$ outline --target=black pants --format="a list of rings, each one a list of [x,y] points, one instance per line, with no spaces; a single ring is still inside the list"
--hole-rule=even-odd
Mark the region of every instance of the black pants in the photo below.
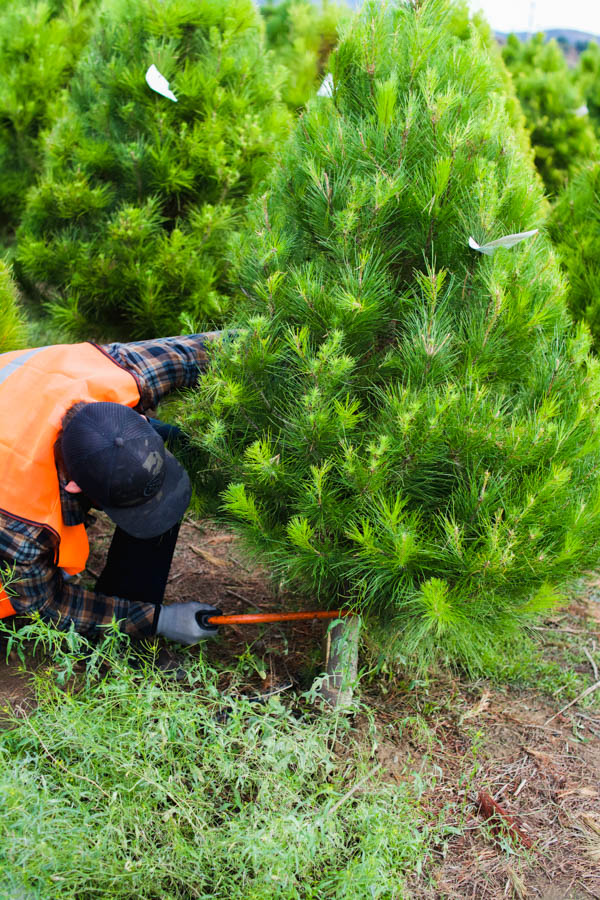
[[[116,596],[130,601],[152,603],[156,606],[155,625],[163,598],[179,531],[180,522],[158,537],[142,539],[131,536],[117,526],[109,549],[105,566],[95,586],[95,591],[108,596]],[[157,432],[171,445],[179,436],[179,429],[155,420],[149,420]]]

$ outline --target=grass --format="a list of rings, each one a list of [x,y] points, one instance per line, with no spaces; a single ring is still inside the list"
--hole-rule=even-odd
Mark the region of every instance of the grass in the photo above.
[[[13,718],[11,729],[0,733],[0,895],[35,900],[105,898],[179,900],[191,898],[320,898],[402,898],[406,874],[419,870],[427,858],[429,834],[419,810],[420,781],[391,784],[382,782],[346,718],[318,713],[306,701],[289,708],[274,695],[263,706],[238,695],[234,685],[224,697],[218,690],[219,673],[200,656],[190,655],[185,686],[169,680],[146,661],[141,669],[132,667],[118,636],[109,634],[101,647],[92,648],[74,635],[63,635],[35,622],[12,640],[21,651],[25,640],[36,639],[53,652],[56,663],[35,675],[37,708],[28,718]],[[87,654],[86,674],[73,675]]]
[[[597,681],[591,659],[600,670],[600,648],[598,644],[598,622],[570,617],[564,630],[560,623],[541,625],[530,632],[522,631],[490,648],[488,653],[482,656],[478,670],[466,672],[459,667],[436,667],[417,676],[405,670],[391,657],[380,651],[380,644],[367,636],[370,667],[366,681],[376,684],[379,692],[411,691],[419,686],[425,688],[442,673],[454,673],[468,682],[484,681],[499,688],[533,689],[549,699],[557,698],[565,703],[577,697]],[[600,692],[583,697],[581,707],[597,707],[600,703]]]
[[[485,675],[497,684],[511,684],[534,689],[547,696],[560,698],[561,705],[575,698],[597,681],[596,673],[600,666],[600,648],[598,644],[600,609],[594,581],[585,578],[571,586],[570,599],[573,605],[569,610],[559,610],[546,622],[541,621],[529,632],[523,631],[495,649],[485,661]],[[581,700],[581,707],[596,706],[600,703],[600,694],[592,694]]]
[[[473,814],[477,791],[513,784],[501,801],[514,813],[523,812],[531,833],[552,846],[554,874],[567,864],[591,883],[578,846],[577,817],[591,808],[588,794],[594,755],[579,773],[572,772],[571,749],[563,761],[556,748],[575,745],[578,756],[594,754],[585,719],[552,723],[563,737],[557,744],[552,730],[531,730],[532,710],[540,706],[540,723],[594,681],[591,659],[600,667],[596,622],[588,620],[579,613],[560,613],[533,632],[496,649],[483,682],[440,671],[417,677],[389,664],[376,665],[376,647],[365,648],[361,710],[352,720],[319,710],[310,693],[274,695],[261,704],[246,695],[270,668],[256,647],[236,645],[235,654],[199,647],[185,652],[186,681],[181,684],[157,671],[151,653],[137,662],[128,639],[109,628],[102,643],[92,645],[74,633],[62,633],[35,620],[17,632],[0,624],[8,650],[19,655],[34,681],[36,708],[26,717],[9,712],[10,728],[0,733],[0,897],[41,900],[230,898],[234,900],[380,898],[390,900],[439,896],[446,877],[461,891],[460,870],[479,858],[481,896],[498,896],[508,873],[544,888],[544,865]],[[557,829],[553,778],[567,778],[572,830]],[[262,647],[269,658],[281,650],[279,639]],[[580,704],[597,706],[600,697],[594,693]],[[520,688],[526,689],[524,709],[519,711]]]
[[[539,643],[524,636],[515,641],[503,659],[490,666],[489,675],[490,679],[498,684],[508,683],[534,689],[550,697],[559,696],[566,701],[573,699],[596,681],[583,648],[594,633],[588,631],[588,641],[582,628],[582,634],[574,635],[557,631],[552,635],[552,629],[548,629],[549,633],[544,636],[544,653],[541,652]],[[598,704],[593,695],[582,701],[582,706]],[[594,655],[600,664],[600,655],[596,649]]]

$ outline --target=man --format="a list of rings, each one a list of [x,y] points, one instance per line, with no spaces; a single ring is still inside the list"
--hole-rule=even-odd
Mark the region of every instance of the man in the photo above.
[[[115,619],[126,633],[137,638],[158,634],[188,645],[216,633],[216,628],[202,627],[199,614],[217,611],[198,601],[161,606],[180,524],[192,494],[188,475],[164,445],[160,426],[143,415],[174,389],[193,386],[207,364],[206,343],[219,335],[212,333],[104,346],[87,343],[39,348],[0,354],[0,417],[4,433],[0,440],[0,561],[14,569],[16,595],[0,600],[5,613],[37,613],[64,629],[71,627],[89,636]],[[103,570],[92,592],[69,577],[84,569],[89,551],[85,526],[90,507],[103,509],[117,525]]]

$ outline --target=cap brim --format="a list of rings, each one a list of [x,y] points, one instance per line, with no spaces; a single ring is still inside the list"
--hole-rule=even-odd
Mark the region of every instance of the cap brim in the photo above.
[[[166,532],[182,519],[190,501],[192,490],[188,474],[171,453],[165,450],[166,475],[160,490],[145,503],[127,507],[102,507],[103,511],[125,532],[134,537],[143,539],[156,537]]]

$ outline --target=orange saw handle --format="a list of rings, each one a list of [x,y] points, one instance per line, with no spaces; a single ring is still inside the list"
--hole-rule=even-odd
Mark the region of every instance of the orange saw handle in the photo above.
[[[331,611],[311,611],[280,613],[267,613],[224,615],[220,613],[214,614],[197,613],[197,620],[201,627],[240,624],[257,624],[290,621],[302,621],[319,619],[324,620],[332,620],[353,614],[347,610],[333,610]]]

